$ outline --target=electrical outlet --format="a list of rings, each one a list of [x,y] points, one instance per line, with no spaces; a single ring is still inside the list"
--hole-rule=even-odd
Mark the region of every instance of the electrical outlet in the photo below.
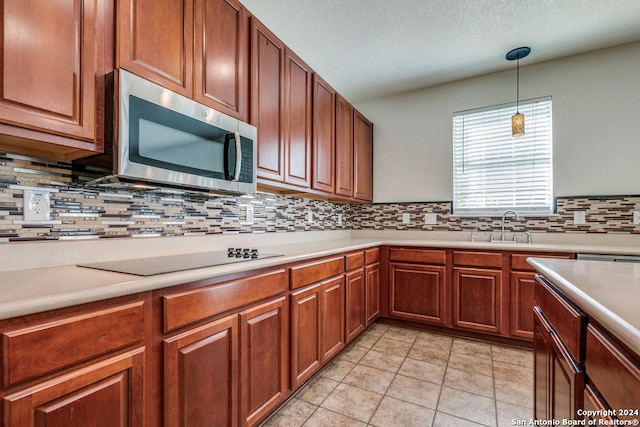
[[[410,214],[408,213],[403,213],[402,216],[402,223],[406,224],[410,223]]]
[[[246,223],[249,224],[253,224],[254,222],[254,209],[253,205],[247,205],[246,208]]]
[[[437,215],[434,213],[425,213],[424,216],[424,223],[427,225],[433,225],[437,224]]]
[[[586,224],[586,215],[585,211],[574,211],[574,224],[577,225],[581,225]]]
[[[313,213],[310,209],[307,213],[307,222],[308,224],[312,224],[313,222]]]
[[[50,192],[46,191],[24,190],[23,198],[24,202],[23,212],[25,221],[50,221]]]
[[[640,210],[634,210],[633,213],[633,224],[636,225],[640,225]]]

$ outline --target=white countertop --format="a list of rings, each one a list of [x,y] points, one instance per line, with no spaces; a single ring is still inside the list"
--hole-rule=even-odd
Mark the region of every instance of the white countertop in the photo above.
[[[529,258],[528,262],[589,316],[599,323],[637,354],[640,355],[640,310],[638,310],[638,301],[640,301],[640,263],[630,263],[572,260],[540,258]]]
[[[496,243],[467,241],[468,233],[433,233],[363,232],[325,231],[326,232],[278,233],[255,235],[232,235],[197,237],[184,237],[118,241],[91,242],[68,242],[0,245],[0,319],[8,318],[182,284],[200,280],[289,263],[355,250],[359,250],[383,244],[449,248],[499,250],[534,252],[607,253],[640,255],[640,248],[633,239],[633,245],[602,245],[567,243]],[[284,254],[280,257],[144,277],[79,267],[75,264],[178,254],[223,250],[228,246],[239,247],[258,247],[261,252]]]

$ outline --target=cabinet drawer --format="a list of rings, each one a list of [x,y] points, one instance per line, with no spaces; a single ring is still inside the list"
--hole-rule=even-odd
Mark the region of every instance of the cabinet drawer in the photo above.
[[[379,261],[379,248],[374,248],[365,251],[365,264],[367,265],[375,263]]]
[[[543,258],[550,258],[571,259],[575,258],[573,254],[552,254],[524,253],[515,253],[511,255],[511,270],[528,271],[534,272],[536,270],[526,262],[526,259],[530,257]]]
[[[585,331],[586,327],[586,318],[580,311],[567,301],[558,293],[547,284],[543,282],[543,280],[540,276],[536,276],[536,282],[534,292],[535,303],[541,310],[574,359],[579,363],[584,363],[584,348],[580,343],[584,342]]]
[[[297,289],[313,283],[316,283],[344,272],[345,263],[344,261],[344,257],[339,257],[323,260],[297,266],[291,267],[290,271],[291,289]]]
[[[346,272],[364,266],[365,260],[365,256],[364,252],[355,253],[349,254],[345,256],[345,266]]]
[[[6,386],[56,370],[109,352],[143,340],[144,302],[141,301],[125,305],[78,315],[3,333],[4,385]]]
[[[389,261],[394,262],[403,262],[440,265],[445,265],[446,261],[446,250],[440,250],[419,249],[397,248],[391,248],[389,252]]]
[[[168,332],[185,325],[199,321],[222,313],[284,292],[286,287],[286,272],[283,268],[247,278],[175,294],[163,296],[164,318],[164,333]]]
[[[589,380],[600,393],[610,408],[618,410],[623,409],[638,409],[638,396],[640,396],[640,367],[637,360],[630,359],[626,352],[613,342],[594,326],[590,324],[587,329],[585,366]],[[620,419],[634,419],[638,417],[627,417],[617,414]]]
[[[453,251],[453,264],[457,266],[484,267],[489,268],[502,268],[502,254],[498,252],[485,252],[463,251]]]

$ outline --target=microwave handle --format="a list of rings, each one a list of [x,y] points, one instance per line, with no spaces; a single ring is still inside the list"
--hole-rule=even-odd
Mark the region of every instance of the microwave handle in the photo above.
[[[241,140],[240,136],[238,132],[235,132],[234,135],[235,139],[236,151],[236,161],[234,177],[233,181],[239,181],[242,164],[242,153]]]

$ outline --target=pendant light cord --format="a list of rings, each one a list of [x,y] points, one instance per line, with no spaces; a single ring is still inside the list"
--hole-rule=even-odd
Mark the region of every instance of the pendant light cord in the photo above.
[[[519,114],[519,56],[518,54],[517,63],[517,94],[516,113]]]

